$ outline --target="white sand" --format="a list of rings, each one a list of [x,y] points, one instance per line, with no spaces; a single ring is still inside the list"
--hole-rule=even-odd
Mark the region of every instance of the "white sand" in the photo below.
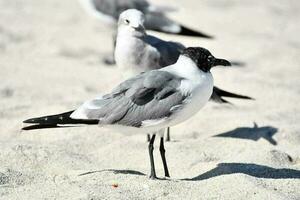
[[[160,3],[169,3],[184,7],[178,12],[170,13],[173,18],[183,22],[187,25],[214,35],[217,39],[211,40],[161,35],[163,38],[177,40],[192,46],[203,46],[211,50],[216,56],[244,62],[245,67],[227,69],[221,68],[212,70],[216,84],[226,89],[255,97],[257,101],[233,101],[234,106],[210,103],[194,117],[185,123],[171,129],[174,142],[166,143],[167,157],[172,179],[157,181],[150,180],[143,174],[148,174],[149,166],[147,147],[144,136],[128,136],[95,127],[66,129],[39,130],[30,132],[20,132],[23,119],[48,114],[53,114],[73,109],[84,100],[108,91],[121,80],[116,68],[104,66],[101,61],[104,54],[108,54],[112,47],[111,36],[112,30],[85,14],[77,1],[67,0],[0,0],[0,7],[0,139],[0,199],[300,199],[300,104],[300,78],[299,1],[262,1],[244,0],[243,2],[230,0],[216,1],[169,0]],[[158,177],[163,177],[163,170],[156,141],[155,159]],[[249,129],[239,129],[227,137],[213,137],[244,126]],[[77,175],[90,171],[100,171],[83,176]],[[252,129],[254,121],[259,125],[260,129]]]

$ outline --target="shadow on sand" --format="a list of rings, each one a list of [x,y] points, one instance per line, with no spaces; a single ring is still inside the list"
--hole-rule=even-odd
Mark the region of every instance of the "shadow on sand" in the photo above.
[[[254,121],[254,127],[243,127],[237,128],[233,130],[223,133],[213,136],[216,137],[230,137],[235,138],[246,139],[256,141],[260,139],[261,138],[263,138],[273,145],[277,145],[277,142],[271,137],[277,133],[278,129],[274,127],[270,126],[258,127],[256,123]]]
[[[80,174],[77,176],[82,176],[91,174],[95,173],[108,172],[113,172],[115,174],[127,174],[136,175],[143,176],[147,175],[143,173],[138,171],[132,170],[125,170],[109,169],[102,169],[104,170],[100,170],[92,171]]]
[[[278,169],[266,166],[249,163],[219,163],[216,168],[212,169],[209,171],[197,176],[190,179],[185,179],[183,180],[193,181],[197,181],[204,180],[219,176],[231,174],[244,174],[258,178],[277,179],[300,179],[300,171],[298,170],[283,168]]]

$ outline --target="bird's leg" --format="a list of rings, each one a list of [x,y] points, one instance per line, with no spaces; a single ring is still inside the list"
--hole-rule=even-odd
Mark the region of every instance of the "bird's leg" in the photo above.
[[[166,138],[166,142],[169,142],[170,140],[170,127],[168,127],[167,130]]]
[[[164,140],[163,136],[162,138],[161,136],[160,144],[160,148],[159,148],[163,164],[165,175],[165,177],[170,177],[167,165],[167,163],[165,155]]]
[[[150,142],[150,134],[147,134],[147,142]]]
[[[153,145],[155,138],[155,134],[153,134],[150,140],[148,147],[150,159],[151,170],[150,174],[150,178],[153,179],[157,179],[156,175],[154,162],[153,155],[153,149],[154,149]]]

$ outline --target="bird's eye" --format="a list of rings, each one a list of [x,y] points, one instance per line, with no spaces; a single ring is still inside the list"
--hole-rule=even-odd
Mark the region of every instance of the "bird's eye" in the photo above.
[[[129,24],[130,22],[127,18],[125,21],[125,24]]]
[[[207,57],[207,60],[210,61],[213,59],[213,55],[212,57],[211,55]]]

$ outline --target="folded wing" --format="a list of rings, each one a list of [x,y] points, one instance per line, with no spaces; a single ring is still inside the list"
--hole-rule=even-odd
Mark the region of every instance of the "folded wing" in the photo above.
[[[161,67],[163,67],[176,63],[177,60],[181,53],[185,47],[181,44],[176,42],[169,41],[165,41],[153,36],[149,35],[147,35],[144,39],[145,42],[150,45],[159,53],[160,57],[159,65],[161,69]]]
[[[174,113],[174,110],[178,110],[184,102],[187,96],[182,94],[178,89],[181,83],[181,79],[167,72],[161,71],[149,71],[151,72],[144,73],[133,79],[129,79],[121,84],[111,93],[104,96],[100,99],[95,99],[86,103],[74,112],[71,116],[71,118],[90,119],[98,119],[100,124],[117,124],[135,127],[141,127],[144,121],[166,119]]]

